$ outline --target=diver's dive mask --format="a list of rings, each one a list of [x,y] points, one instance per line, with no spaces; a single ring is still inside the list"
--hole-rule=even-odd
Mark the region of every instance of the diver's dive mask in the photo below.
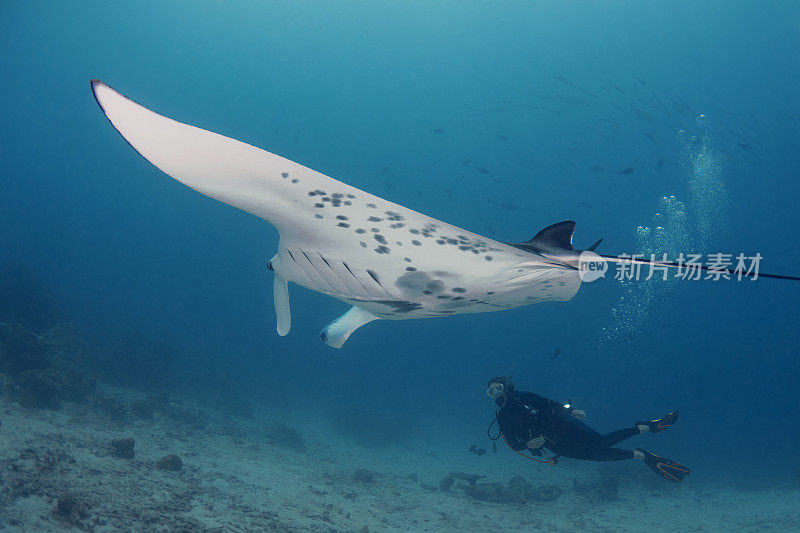
[[[501,383],[492,383],[487,389],[486,393],[490,398],[496,399],[501,396],[505,393],[505,386]]]

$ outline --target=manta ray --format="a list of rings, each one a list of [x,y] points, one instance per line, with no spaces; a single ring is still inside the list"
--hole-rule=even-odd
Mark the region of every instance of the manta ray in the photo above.
[[[282,157],[231,138],[167,118],[131,100],[99,80],[90,81],[95,99],[112,125],[137,152],[163,172],[196,191],[264,219],[278,230],[280,237],[277,252],[266,265],[274,274],[273,290],[278,335],[288,335],[291,323],[288,286],[290,282],[348,303],[353,307],[323,328],[319,336],[325,344],[339,349],[356,329],[375,320],[406,320],[501,311],[537,303],[572,300],[582,283],[577,264],[581,251],[573,248],[574,221],[564,221],[545,228],[527,242],[509,243],[493,240],[430,217],[368,193]],[[612,261],[654,263],[611,256],[601,256]]]

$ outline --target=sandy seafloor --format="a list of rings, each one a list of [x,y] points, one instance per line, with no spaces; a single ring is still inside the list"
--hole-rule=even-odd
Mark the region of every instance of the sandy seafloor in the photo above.
[[[636,463],[622,468],[631,470],[620,478],[617,501],[603,501],[594,484],[609,472],[601,465],[563,461],[554,468],[525,461],[496,461],[490,452],[481,458],[467,452],[438,451],[425,441],[379,449],[365,448],[327,429],[325,421],[306,418],[290,421],[308,443],[305,452],[269,438],[270,418],[261,412],[242,420],[226,412],[197,408],[175,397],[169,403],[205,417],[203,430],[193,420],[182,421],[157,409],[151,421],[130,416],[121,422],[89,403],[64,403],[59,410],[31,410],[4,399],[0,408],[0,529],[11,531],[117,530],[172,531],[537,531],[800,531],[800,490],[779,489],[745,491],[693,483],[691,477],[679,486],[663,481]],[[486,475],[477,483],[503,483],[520,474],[534,486],[558,486],[563,492],[551,502],[500,503],[475,500],[464,493],[466,482],[458,481],[449,492],[439,491],[439,481],[453,471]],[[118,399],[123,406],[145,397],[144,393],[101,386],[97,396]],[[135,438],[135,457],[126,460],[111,454],[111,439]],[[179,471],[156,470],[155,461],[172,452],[184,460]],[[366,478],[354,475],[359,468],[370,471]]]

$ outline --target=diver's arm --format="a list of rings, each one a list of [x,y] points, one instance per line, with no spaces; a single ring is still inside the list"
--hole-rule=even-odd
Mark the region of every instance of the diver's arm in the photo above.
[[[510,424],[509,421],[502,416],[498,416],[498,428],[503,438],[509,447],[516,451],[520,451],[526,448],[525,442],[517,436],[515,435],[516,431],[513,431],[513,424]]]
[[[531,450],[537,450],[543,447],[545,443],[545,438],[542,434],[539,437],[533,438],[526,442],[526,447]]]
[[[528,405],[538,412],[538,416],[544,419],[551,419],[564,418],[575,410],[568,404],[563,404],[546,398],[530,392],[520,393],[520,398]],[[586,413],[581,411],[584,415]]]

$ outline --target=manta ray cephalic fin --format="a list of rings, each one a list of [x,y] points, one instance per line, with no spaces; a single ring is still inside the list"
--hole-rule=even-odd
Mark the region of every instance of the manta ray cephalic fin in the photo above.
[[[289,299],[288,284],[285,278],[275,271],[273,286],[273,295],[277,321],[277,332],[280,336],[284,336],[289,333],[291,326],[291,316]]]
[[[354,305],[351,309],[333,321],[320,331],[320,339],[326,344],[335,348],[341,348],[350,335],[357,329],[363,325],[380,318],[369,312]]]

